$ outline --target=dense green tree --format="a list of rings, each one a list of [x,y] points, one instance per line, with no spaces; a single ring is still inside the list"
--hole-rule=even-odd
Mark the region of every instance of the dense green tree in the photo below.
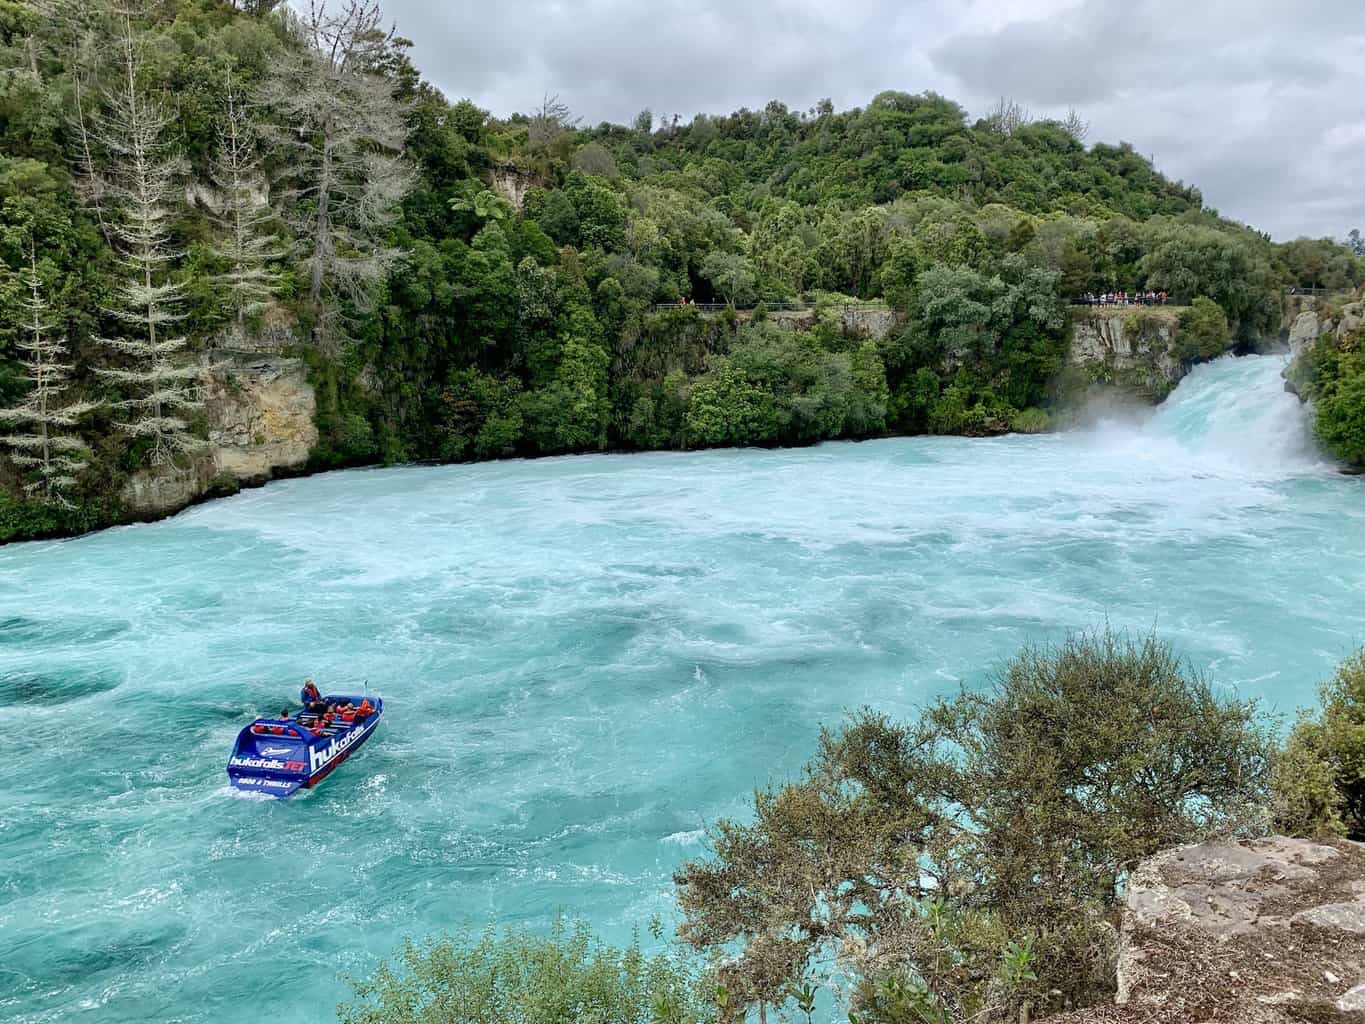
[[[1226,700],[1159,643],[1106,634],[1075,637],[1057,648],[1028,649],[1011,661],[993,688],[934,702],[916,723],[901,725],[869,711],[822,735],[819,752],[798,779],[756,792],[752,822],[720,821],[712,833],[713,855],[687,864],[676,876],[686,919],[681,935],[696,948],[725,953],[721,974],[730,995],[745,1008],[780,1003],[821,968],[861,979],[851,1008],[860,1020],[1004,1020],[1099,999],[1113,985],[1114,915],[1125,875],[1139,860],[1168,845],[1260,827],[1272,742],[1250,703]],[[887,1002],[902,998],[943,1015],[896,1017]]]
[[[1188,361],[1213,358],[1227,351],[1231,340],[1227,318],[1223,310],[1216,302],[1204,296],[1198,296],[1194,300],[1190,309],[1183,311],[1180,317],[1180,355]]]
[[[755,297],[757,278],[750,261],[741,254],[713,251],[706,255],[699,269],[700,276],[711,282],[718,294],[732,307],[738,302],[747,304]]]

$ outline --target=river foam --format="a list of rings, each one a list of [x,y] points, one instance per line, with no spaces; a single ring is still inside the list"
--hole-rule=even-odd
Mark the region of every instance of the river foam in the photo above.
[[[1310,449],[1302,408],[1281,390],[1279,359],[1256,357],[1201,366],[1144,422],[1105,422],[1086,432],[1036,437],[898,439],[796,450],[664,453],[349,472],[282,482],[151,524],[69,541],[0,548],[0,973],[0,1020],[214,1021],[268,1012],[280,1024],[327,1019],[344,989],[337,974],[366,971],[404,936],[491,922],[545,925],[557,911],[585,915],[614,940],[672,910],[671,870],[699,852],[706,823],[743,812],[753,786],[796,770],[813,749],[819,726],[864,703],[905,715],[932,695],[981,684],[1018,645],[1106,621],[1166,636],[1223,687],[1290,712],[1365,632],[1365,481],[1339,476]],[[317,791],[286,803],[234,799],[223,783],[230,741],[250,714],[278,708],[307,676],[367,684],[387,697],[381,733]]]

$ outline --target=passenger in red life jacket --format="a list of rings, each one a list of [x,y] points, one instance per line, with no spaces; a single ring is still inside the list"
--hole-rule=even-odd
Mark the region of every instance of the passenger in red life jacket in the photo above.
[[[367,698],[363,698],[361,703],[355,712],[355,717],[359,720],[363,720],[373,714],[375,709],[370,703]]]
[[[308,677],[300,693],[300,700],[306,709],[316,711],[321,710],[322,696],[311,677]]]

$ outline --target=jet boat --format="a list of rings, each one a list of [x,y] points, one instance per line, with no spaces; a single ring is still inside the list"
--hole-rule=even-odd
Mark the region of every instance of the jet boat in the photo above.
[[[279,798],[287,797],[301,788],[312,788],[325,778],[371,737],[379,725],[383,712],[383,699],[377,696],[329,694],[322,697],[321,704],[342,709],[348,704],[361,709],[366,702],[373,710],[368,713],[342,712],[331,715],[329,720],[319,713],[304,710],[295,718],[258,718],[239,733],[226,769],[232,785],[239,790],[262,793]]]

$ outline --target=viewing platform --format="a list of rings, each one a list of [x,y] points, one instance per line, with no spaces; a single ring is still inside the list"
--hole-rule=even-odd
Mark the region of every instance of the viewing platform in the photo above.
[[[852,300],[843,302],[816,303],[812,302],[760,302],[744,304],[732,304],[721,302],[692,302],[656,303],[651,306],[651,312],[661,312],[673,310],[695,309],[703,313],[716,313],[731,309],[737,312],[753,313],[758,311],[778,313],[785,312],[813,312],[822,307],[828,308],[879,311],[891,311],[890,305],[884,301],[864,300]]]

